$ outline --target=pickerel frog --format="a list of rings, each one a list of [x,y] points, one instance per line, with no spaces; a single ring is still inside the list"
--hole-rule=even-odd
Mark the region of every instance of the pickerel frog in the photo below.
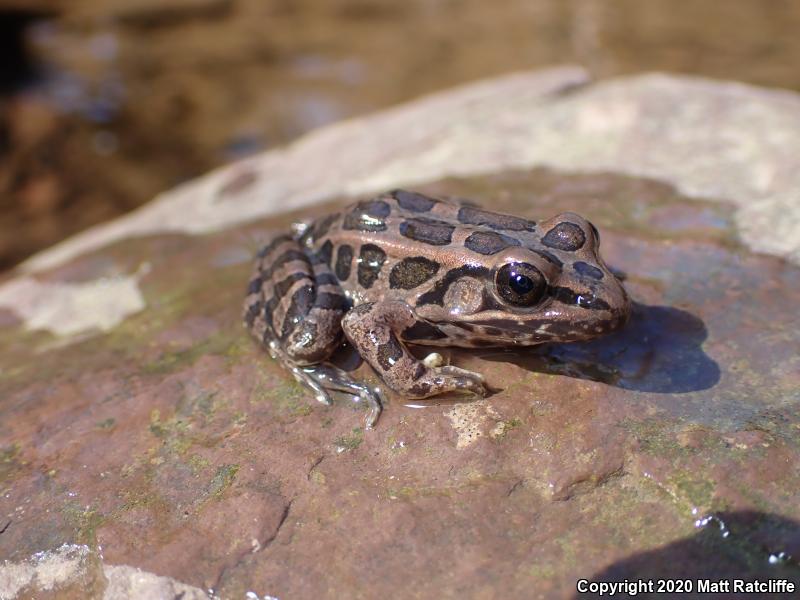
[[[358,396],[370,405],[366,426],[373,426],[381,410],[380,391],[353,380],[347,373],[326,362],[345,337],[391,389],[408,398],[424,398],[449,391],[485,396],[488,391],[482,375],[442,363],[435,352],[421,362],[408,351],[406,344],[471,347],[525,346],[548,342],[564,342],[588,339],[617,329],[627,320],[631,305],[623,287],[598,255],[599,237],[596,227],[575,213],[564,213],[540,222],[484,210],[467,202],[396,190],[297,228],[294,235],[278,235],[259,252],[244,307],[244,322],[253,335],[324,403],[331,403],[329,392],[338,391]]]

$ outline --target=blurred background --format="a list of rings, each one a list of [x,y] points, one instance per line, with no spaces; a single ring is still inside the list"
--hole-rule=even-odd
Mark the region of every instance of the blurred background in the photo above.
[[[0,0],[0,43],[3,59],[0,74],[0,271],[8,269],[32,253],[90,225],[129,211],[161,191],[223,163],[284,144],[312,129],[468,81],[514,71],[567,63],[582,64],[597,78],[654,70],[730,79],[800,91],[800,1],[783,0],[377,0]]]

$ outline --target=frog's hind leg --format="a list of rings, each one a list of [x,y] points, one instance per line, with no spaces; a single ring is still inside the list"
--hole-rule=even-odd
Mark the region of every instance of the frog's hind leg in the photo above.
[[[320,402],[331,404],[329,391],[343,391],[359,396],[371,405],[366,425],[372,426],[380,410],[380,400],[377,394],[365,386],[354,381],[344,372],[330,365],[322,364],[340,344],[342,337],[341,320],[350,305],[328,264],[303,247],[299,242],[288,235],[276,237],[259,253],[244,305],[244,320],[246,326],[272,356],[284,364],[299,381],[311,389]]]
[[[257,339],[279,358],[288,360],[297,365],[309,365],[325,360],[338,345],[341,339],[341,319],[348,307],[348,302],[329,266],[311,254],[297,241],[287,235],[275,237],[259,254],[249,286],[244,308],[245,325]]]

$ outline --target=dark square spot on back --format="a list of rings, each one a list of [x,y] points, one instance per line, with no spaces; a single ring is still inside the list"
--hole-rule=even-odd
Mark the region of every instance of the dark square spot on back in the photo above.
[[[386,254],[382,249],[373,244],[365,244],[361,246],[357,271],[357,275],[359,284],[366,289],[371,288],[381,272],[382,267],[386,259]]]
[[[424,218],[417,218],[407,220],[401,223],[399,228],[401,235],[407,238],[432,245],[441,246],[450,244],[455,226],[449,224],[442,221]]]
[[[483,255],[493,255],[508,247],[521,245],[519,241],[508,236],[493,232],[473,232],[465,241],[464,245],[468,249]]]
[[[558,224],[548,231],[542,240],[543,244],[549,247],[566,251],[574,251],[579,249],[585,244],[585,235],[582,229],[576,224],[564,221]]]
[[[361,202],[357,205],[345,216],[342,227],[348,230],[356,230],[372,232],[382,231],[386,231],[386,225],[384,219],[391,213],[391,208],[388,203],[382,200],[369,200]]]
[[[404,190],[396,190],[391,194],[397,201],[400,207],[406,210],[417,212],[428,212],[437,202],[436,200],[415,192],[411,192]]]
[[[339,281],[344,281],[349,278],[350,274],[353,255],[353,250],[351,246],[343,243],[337,250],[337,256],[335,264],[335,273]]]
[[[409,290],[413,289],[424,283],[436,274],[439,268],[439,264],[424,257],[409,257],[398,263],[392,268],[389,279],[391,288],[397,288]]]

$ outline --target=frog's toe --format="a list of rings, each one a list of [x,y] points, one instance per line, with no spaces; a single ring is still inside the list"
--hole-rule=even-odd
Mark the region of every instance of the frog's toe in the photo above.
[[[327,393],[323,391],[323,392],[316,394],[315,397],[319,402],[328,406],[333,406],[333,401]]]
[[[488,395],[489,391],[482,374],[451,366],[444,366],[439,368],[439,372],[447,376],[450,380],[454,391],[465,392],[472,393],[480,397],[484,397]]]
[[[330,406],[333,402],[324,384],[318,376],[316,369],[307,367],[292,367],[291,370],[296,380],[305,385],[312,390],[316,399],[323,404]]]
[[[368,411],[365,417],[365,429],[373,429],[382,411],[382,399],[379,391],[376,387],[374,391],[366,390],[360,397],[368,403]]]
[[[461,376],[456,378],[456,385],[459,391],[464,391],[472,393],[481,398],[486,397],[489,393],[485,383],[482,379],[479,380],[472,377]]]

